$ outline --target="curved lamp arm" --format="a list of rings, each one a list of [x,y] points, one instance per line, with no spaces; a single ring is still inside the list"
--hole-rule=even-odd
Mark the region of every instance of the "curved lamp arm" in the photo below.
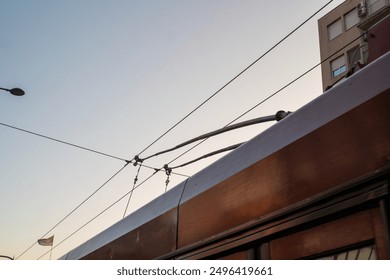
[[[10,89],[2,88],[0,86],[0,90],[8,91],[9,92],[13,95],[18,96],[23,96],[25,93],[22,89],[18,88],[14,88]]]

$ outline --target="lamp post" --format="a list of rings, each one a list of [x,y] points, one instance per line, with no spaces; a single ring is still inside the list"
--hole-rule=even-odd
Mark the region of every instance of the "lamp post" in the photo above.
[[[0,87],[0,90],[8,91],[11,94],[15,96],[23,96],[25,93],[22,89],[18,88],[14,88],[10,89]],[[0,255],[0,258],[6,258],[4,259],[14,260],[14,258],[4,255]]]
[[[13,95],[18,96],[23,96],[25,93],[22,89],[18,88],[14,88],[10,89],[2,88],[0,86],[0,90],[8,91],[9,92]]]

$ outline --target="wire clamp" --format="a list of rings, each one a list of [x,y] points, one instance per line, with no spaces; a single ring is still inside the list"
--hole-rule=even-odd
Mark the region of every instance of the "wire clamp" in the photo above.
[[[168,185],[170,181],[169,179],[172,172],[172,168],[168,167],[167,163],[166,165],[165,163],[164,167],[163,167],[167,176],[167,178],[165,182],[166,186],[165,192],[167,189]]]
[[[134,161],[135,161],[133,164],[135,167],[136,165],[137,167],[138,163],[142,164],[144,160],[142,159],[137,155],[134,157]]]
[[[164,167],[163,167],[167,176],[170,176],[172,171],[172,168],[168,167],[168,164],[165,164]]]
[[[166,188],[167,190],[167,188],[170,182],[169,177],[170,176],[168,176],[165,182],[166,186]],[[166,191],[166,190],[165,190],[165,191]]]

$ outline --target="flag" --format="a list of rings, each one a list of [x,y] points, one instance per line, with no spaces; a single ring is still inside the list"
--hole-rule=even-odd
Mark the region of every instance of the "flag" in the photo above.
[[[50,237],[45,239],[40,239],[38,240],[38,244],[44,246],[53,246],[54,236],[54,235]]]

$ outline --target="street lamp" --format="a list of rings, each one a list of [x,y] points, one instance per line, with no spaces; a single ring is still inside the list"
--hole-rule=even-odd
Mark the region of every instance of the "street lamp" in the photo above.
[[[18,88],[14,88],[10,89],[2,88],[0,86],[0,90],[8,91],[9,92],[13,95],[18,96],[23,96],[25,93],[22,89]]]

